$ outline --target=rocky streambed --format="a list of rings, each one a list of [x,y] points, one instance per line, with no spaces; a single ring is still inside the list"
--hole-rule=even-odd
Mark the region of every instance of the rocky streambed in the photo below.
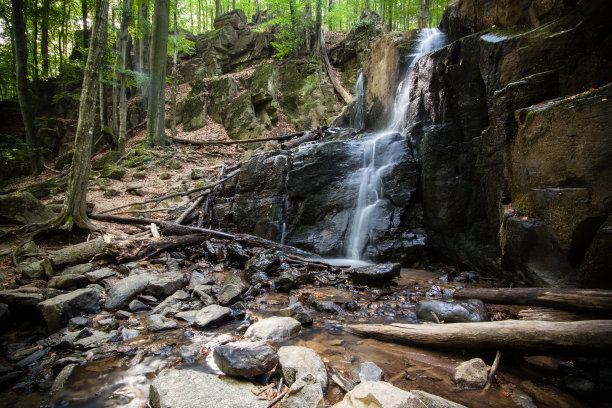
[[[471,271],[400,269],[399,263],[350,268],[334,267],[320,260],[308,260],[273,249],[253,248],[209,239],[206,243],[166,252],[153,259],[110,266],[86,263],[55,272],[49,280],[35,280],[0,293],[2,324],[0,378],[3,406],[18,407],[44,406],[55,407],[208,407],[268,407],[276,399],[280,407],[357,407],[366,406],[475,407],[587,406],[606,392],[606,375],[593,378],[588,367],[603,366],[591,360],[507,355],[492,388],[482,391],[493,356],[491,352],[448,353],[380,342],[355,336],[345,330],[348,323],[421,323],[437,319],[448,322],[500,319],[516,315],[512,307],[490,306],[477,300],[453,301],[452,296],[457,287],[492,284]]]

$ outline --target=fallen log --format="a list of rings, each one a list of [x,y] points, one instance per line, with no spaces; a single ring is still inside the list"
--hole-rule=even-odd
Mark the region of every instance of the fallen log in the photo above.
[[[608,313],[612,312],[612,290],[584,289],[527,288],[464,288],[459,290],[454,294],[454,298],[459,299],[464,299],[477,298],[487,303],[521,305],[550,307],[559,309],[589,311],[593,312]]]
[[[347,331],[359,335],[402,344],[440,348],[487,349],[507,349],[532,351],[591,352],[608,350],[612,349],[612,320],[598,320],[574,322],[554,322],[506,320],[504,321],[468,323],[432,324],[404,324],[396,323],[388,325],[374,324],[360,324],[347,326]]]
[[[338,80],[335,75],[327,53],[325,44],[324,43],[324,35],[321,35],[322,41],[320,52],[321,59],[323,60],[325,68],[335,90],[342,99],[346,105],[351,103],[352,99],[346,90]]]
[[[163,251],[173,248],[201,243],[207,239],[209,235],[203,234],[191,234],[193,235],[173,236],[154,238],[135,239],[122,241],[114,241],[107,244],[103,252],[102,252],[93,259],[98,260],[102,259],[109,260],[109,259],[118,264],[139,260],[143,260],[154,256]]]
[[[186,139],[178,138],[176,137],[172,138],[174,142],[199,146],[208,145],[222,145],[243,144],[270,141],[288,140],[297,137],[302,136],[305,132],[297,132],[295,133],[277,136],[273,136],[264,138],[247,139],[237,140],[213,140],[197,141]]]
[[[601,318],[601,316],[587,313],[583,313],[566,310],[561,310],[549,308],[537,308],[535,309],[528,309],[519,311],[518,316],[519,320],[555,321],[572,321],[595,320]]]

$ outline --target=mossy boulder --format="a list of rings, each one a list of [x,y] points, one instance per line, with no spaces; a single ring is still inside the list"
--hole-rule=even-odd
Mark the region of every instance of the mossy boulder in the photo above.
[[[326,111],[323,101],[324,97],[321,85],[322,68],[320,64],[316,63],[290,62],[279,67],[279,86],[282,96],[279,101],[288,122],[291,126],[298,130],[310,129],[318,126],[324,122]]]
[[[107,165],[102,171],[101,169],[100,175],[101,177],[108,178],[116,180],[120,180],[125,176],[126,172],[126,170],[122,167],[115,165]]]
[[[54,169],[58,171],[62,171],[66,169],[71,165],[74,154],[73,152],[69,152],[64,154],[63,154],[57,161],[54,167]]]
[[[123,156],[121,152],[117,151],[109,151],[97,160],[92,164],[92,170],[101,170],[109,165],[113,165],[118,162],[121,158]]]
[[[29,192],[22,192],[14,194],[0,195],[0,224],[25,225],[47,221],[55,215],[53,212],[44,205]]]
[[[214,120],[219,123],[223,123],[223,120],[228,103],[238,95],[239,89],[239,85],[237,81],[230,77],[224,77],[210,80],[208,84],[208,115]]]
[[[62,176],[64,177],[53,178],[39,183],[33,184],[27,187],[26,190],[38,199],[44,198],[49,195],[53,195],[57,194],[66,190],[67,186],[67,176]]]
[[[223,120],[223,124],[229,137],[234,140],[248,139],[260,134],[262,130],[261,126],[258,126],[258,122],[253,104],[251,100],[251,92],[245,92],[230,102]]]
[[[206,109],[206,97],[204,94],[194,95],[189,94],[185,99],[182,105],[182,114],[181,114],[183,125],[183,131],[193,131],[202,128],[207,124],[206,117],[207,114]]]

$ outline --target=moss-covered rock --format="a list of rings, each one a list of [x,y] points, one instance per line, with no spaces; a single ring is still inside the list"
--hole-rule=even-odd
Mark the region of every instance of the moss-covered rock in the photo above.
[[[100,173],[101,177],[109,178],[112,179],[116,180],[120,180],[125,176],[126,170],[122,167],[115,165],[107,165]]]
[[[67,186],[67,176],[62,176],[64,177],[54,178],[38,183],[30,185],[25,189],[29,192],[35,197],[39,199],[43,198],[49,195],[54,195],[62,192],[66,190]]]
[[[189,94],[184,100],[182,106],[182,114],[181,114],[184,131],[193,131],[201,128],[205,126],[207,122],[206,119],[207,112],[206,111],[206,97],[204,94],[194,95]]]
[[[326,113],[325,107],[323,103],[324,97],[321,87],[322,66],[316,63],[290,62],[279,67],[279,86],[282,96],[279,101],[288,122],[291,126],[298,130],[310,129],[318,126],[323,123]]]
[[[122,153],[118,151],[109,151],[97,160],[92,164],[92,170],[101,170],[109,165],[113,165],[119,161],[122,157]]]
[[[259,124],[256,116],[254,107],[251,100],[251,92],[245,92],[230,102],[228,106],[223,120],[223,124],[229,137],[234,140],[248,139],[261,134],[262,128]]]
[[[73,152],[68,152],[63,155],[59,158],[54,166],[55,170],[62,171],[66,169],[71,165],[74,154]]]
[[[228,77],[223,77],[210,80],[208,84],[208,96],[209,100],[208,107],[208,115],[214,120],[219,123],[223,123],[224,118],[228,104],[232,100],[238,95],[239,89],[239,84],[234,78]]]
[[[29,192],[22,192],[14,194],[0,195],[0,224],[13,224],[24,225],[43,222],[48,220],[56,214],[45,206]]]

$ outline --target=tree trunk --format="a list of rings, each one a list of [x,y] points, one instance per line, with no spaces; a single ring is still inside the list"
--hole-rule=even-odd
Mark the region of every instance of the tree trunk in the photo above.
[[[120,92],[119,87],[120,79],[118,58],[115,55],[114,62],[112,90],[112,94],[111,117],[112,118],[111,127],[114,140],[114,145],[117,146],[119,132],[120,130],[120,106],[119,108]],[[116,55],[119,55],[121,50],[121,42],[117,40],[115,43],[115,47]],[[115,8],[112,8],[112,22],[111,26],[115,28],[115,23],[116,15]]]
[[[169,23],[170,4],[170,0],[156,0],[153,21],[152,33],[151,54],[150,62],[151,64],[150,95],[147,116],[147,141],[149,145],[156,146],[161,146],[168,145],[171,140],[165,133],[164,119],[165,113],[165,89],[167,54],[167,47]]]
[[[220,0],[215,0],[215,18],[219,17],[221,14],[221,7]]]
[[[430,0],[420,0],[419,5],[419,13],[418,24],[419,28],[424,28],[428,27],[429,23],[429,4]]]
[[[322,38],[324,26],[323,28],[322,23],[322,0],[316,0],[315,7],[315,15],[316,13],[315,22],[315,45],[313,49],[313,53],[316,57],[320,51],[322,44]]]
[[[306,52],[309,53],[311,52],[311,28],[312,24],[311,13],[311,4],[309,0],[306,0],[306,4],[304,8],[304,14],[306,27],[305,34],[305,44]]]
[[[87,23],[88,11],[87,0],[81,0],[82,11],[83,25],[82,42],[82,46],[86,49],[88,45],[87,42],[87,30],[88,28]]]
[[[552,352],[578,352],[609,351],[612,347],[612,320],[598,320],[574,322],[557,322],[505,320],[507,321],[467,323],[433,324],[360,324],[347,326],[349,331],[361,335],[409,345],[444,348],[459,348],[475,350],[490,349],[510,349]]]
[[[476,288],[472,289],[468,288],[458,290],[454,295],[455,299],[463,299],[476,298],[488,303],[538,306],[549,307],[568,310],[578,310],[605,313],[610,313],[612,310],[612,290],[582,289],[525,288]]]
[[[519,320],[557,321],[569,321],[592,320],[596,320],[602,317],[592,314],[583,313],[564,310],[560,310],[549,308],[537,308],[535,309],[531,309],[521,310],[518,314]]]
[[[177,87],[177,76],[178,38],[177,15],[177,1],[175,1],[174,8],[173,18],[174,24],[174,34],[173,39],[174,43],[173,54],[172,79],[171,100],[171,137],[176,137],[177,132],[176,128],[177,120],[177,109],[176,105]],[[198,17],[198,21],[200,22],[200,17]]]
[[[33,0],[33,6],[34,14],[33,23],[34,29],[32,47],[33,64],[32,68],[33,72],[34,84],[38,84],[39,75],[38,73],[39,69],[38,64],[38,0]]]
[[[98,81],[106,44],[109,0],[96,0],[95,15],[91,39],[81,92],[78,123],[75,138],[74,154],[65,199],[60,213],[53,223],[63,229],[71,230],[75,225],[81,229],[90,230],[98,229],[88,218],[86,212],[86,199],[90,168],[90,160],[92,148],[92,128],[96,113],[94,108],[98,92]]]
[[[16,74],[18,98],[23,120],[26,140],[29,146],[28,151],[30,170],[32,174],[39,174],[42,168],[42,163],[39,152],[37,148],[36,131],[34,121],[34,103],[35,97],[29,88],[27,76],[27,48],[26,29],[23,17],[23,13],[24,7],[23,0],[11,0],[12,8],[12,16],[14,47],[16,62],[15,66]]]
[[[49,22],[50,0],[43,0],[42,13],[43,13],[41,31],[42,29],[41,38],[41,47],[42,69],[42,76],[45,78],[49,76],[49,69],[50,65],[48,48],[49,42]]]
[[[148,72],[149,64],[148,65],[149,53],[149,38],[150,34],[147,23],[148,21],[148,2],[145,0],[140,0],[138,9],[139,27],[139,39],[138,62],[138,70],[143,73]]]
[[[126,73],[127,65],[127,53],[129,34],[128,30],[130,22],[131,4],[131,0],[123,0],[121,30],[121,72],[120,95],[119,118],[119,132],[117,140],[118,150],[123,154],[125,151],[126,136],[127,128],[127,94],[126,85],[127,77]]]

